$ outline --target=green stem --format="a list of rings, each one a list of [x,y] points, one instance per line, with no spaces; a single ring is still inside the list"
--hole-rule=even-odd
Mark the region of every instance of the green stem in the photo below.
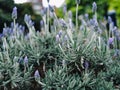
[[[76,30],[78,30],[78,7],[79,5],[77,3],[76,10]]]
[[[67,58],[67,57],[65,53],[60,44],[59,43],[59,47],[66,58]]]
[[[14,27],[13,31],[16,37],[16,20],[14,18],[13,23],[14,23]]]
[[[101,37],[99,35],[98,39],[99,43],[99,48],[101,54]]]
[[[86,53],[85,52],[90,45],[91,45],[92,41],[94,41],[96,38],[95,32],[94,32],[92,37],[90,41],[86,47],[84,49],[82,53]]]
[[[49,28],[49,9],[48,7],[47,14],[47,29],[46,32],[48,36]]]

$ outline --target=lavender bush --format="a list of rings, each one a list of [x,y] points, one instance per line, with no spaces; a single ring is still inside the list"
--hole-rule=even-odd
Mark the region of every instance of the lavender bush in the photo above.
[[[107,30],[106,25],[106,20],[102,21],[97,19],[97,5],[94,1],[92,9],[93,11],[93,18],[89,18],[89,14],[82,15],[78,15],[78,9],[80,0],[76,0],[76,24],[73,23],[72,12],[64,8],[66,14],[64,19],[62,18],[58,18],[55,13],[54,8],[50,4],[48,8],[41,11],[42,20],[40,22],[41,27],[41,31],[36,31],[34,27],[34,23],[31,19],[31,16],[26,14],[24,18],[25,23],[28,27],[28,31],[24,26],[20,25],[16,22],[17,16],[17,7],[13,8],[12,17],[13,21],[10,26],[6,26],[3,28],[3,32],[0,36],[0,90],[119,90],[120,88],[120,64],[119,60],[120,56],[119,45],[120,36],[119,31],[116,26],[114,26],[111,18],[109,16],[109,30]],[[79,19],[81,23],[77,23]]]

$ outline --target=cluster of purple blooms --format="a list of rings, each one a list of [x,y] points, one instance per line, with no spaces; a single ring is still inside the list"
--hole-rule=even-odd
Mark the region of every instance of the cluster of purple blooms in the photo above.
[[[12,16],[13,22],[12,21],[10,26],[5,26],[3,29],[3,31],[0,35],[0,39],[5,38],[3,37],[7,37],[16,36],[17,35],[18,36],[22,35],[20,36],[25,36],[26,39],[28,36],[28,34],[25,34],[25,26],[21,25],[17,23],[15,23],[15,21],[17,18],[17,7],[14,7],[12,12]],[[24,19],[25,23],[29,26],[27,27],[31,27],[35,24],[34,23],[31,19],[31,16],[27,14],[25,14]],[[28,68],[29,64],[28,66],[29,62],[29,60],[27,56],[26,56],[23,58],[21,57],[18,62],[19,63],[21,64],[22,62],[24,65],[24,67]],[[36,70],[34,75],[35,79],[36,77],[40,77],[39,71],[37,70]],[[42,24],[43,24],[42,20],[41,23]]]

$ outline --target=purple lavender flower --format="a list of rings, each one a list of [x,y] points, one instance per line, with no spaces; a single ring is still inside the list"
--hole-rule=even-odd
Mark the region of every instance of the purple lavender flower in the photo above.
[[[98,27],[97,33],[100,34],[102,34],[102,32],[101,28]]]
[[[8,29],[7,28],[3,28],[3,31],[2,33],[5,37],[7,35]]]
[[[60,30],[58,34],[60,38],[62,35],[62,30]]]
[[[22,35],[24,33],[25,29],[25,27],[21,25],[17,28],[19,29],[19,33]]]
[[[25,31],[25,26],[22,26],[21,29],[23,31]]]
[[[14,7],[12,13],[12,19],[17,19],[17,7]]]
[[[44,16],[47,12],[47,8],[43,8],[43,10],[42,8],[40,12],[41,16]]]
[[[22,30],[22,25],[19,25],[18,29],[19,27],[19,30]]]
[[[115,38],[109,38],[108,43],[111,44],[113,43],[114,39]]]
[[[108,17],[108,22],[109,24],[112,23],[112,19],[109,15]]]
[[[89,68],[89,62],[85,60],[83,64],[84,68],[87,69]]]
[[[84,16],[86,21],[87,20],[89,19],[89,14],[86,13]]]
[[[56,38],[56,42],[59,43],[60,39],[59,35],[57,33]]]
[[[113,47],[114,38],[109,38],[108,41],[109,48],[112,49]]]
[[[40,76],[39,71],[37,69],[34,74],[34,75],[35,78],[39,78]]]
[[[25,22],[28,23],[29,23],[30,19],[31,21],[31,16],[27,14],[25,14],[24,19]]]
[[[71,20],[72,18],[72,11],[70,11],[72,10],[68,11],[68,16]]]
[[[59,21],[62,27],[65,27],[63,28],[67,27],[67,25],[65,21],[63,20],[65,19],[59,19]]]
[[[92,11],[95,12],[96,12],[97,8],[97,6],[96,2],[93,2],[92,7]]]
[[[13,30],[14,26],[14,23],[12,21],[11,23],[11,27]]]
[[[92,19],[90,19],[90,25],[94,25],[94,20]]]
[[[34,24],[34,23],[31,19],[31,17],[32,16],[25,14],[24,19],[24,20],[31,28]]]
[[[63,6],[63,13],[66,14],[67,10],[67,5],[65,3]]]
[[[12,28],[8,28],[8,33],[9,35],[13,35],[13,29]]]
[[[28,23],[29,27],[31,27],[35,24],[34,23],[31,19]]]
[[[40,26],[43,27],[44,27],[44,21],[42,20],[40,20]]]
[[[1,33],[5,36],[14,34],[13,33],[13,29],[8,27],[4,27],[6,28],[3,28],[3,32]]]
[[[16,25],[16,29],[17,27],[18,29],[19,23],[16,23],[15,27]]]
[[[28,65],[28,57],[26,55],[24,59],[24,64],[27,65]]]

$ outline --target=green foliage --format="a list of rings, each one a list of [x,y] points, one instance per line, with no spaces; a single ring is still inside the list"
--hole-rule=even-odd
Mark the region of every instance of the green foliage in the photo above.
[[[92,3],[95,2],[97,3],[97,9],[99,17],[101,14],[102,16],[106,14],[107,4],[107,0],[101,0],[103,1],[99,0],[80,0],[79,9],[79,14],[83,13],[87,13],[91,15],[92,14],[92,10],[91,6],[92,8]],[[68,10],[72,10],[73,14],[74,15],[75,15],[76,9],[76,5],[75,0],[66,0]],[[71,6],[72,6],[72,7],[71,8]]]

